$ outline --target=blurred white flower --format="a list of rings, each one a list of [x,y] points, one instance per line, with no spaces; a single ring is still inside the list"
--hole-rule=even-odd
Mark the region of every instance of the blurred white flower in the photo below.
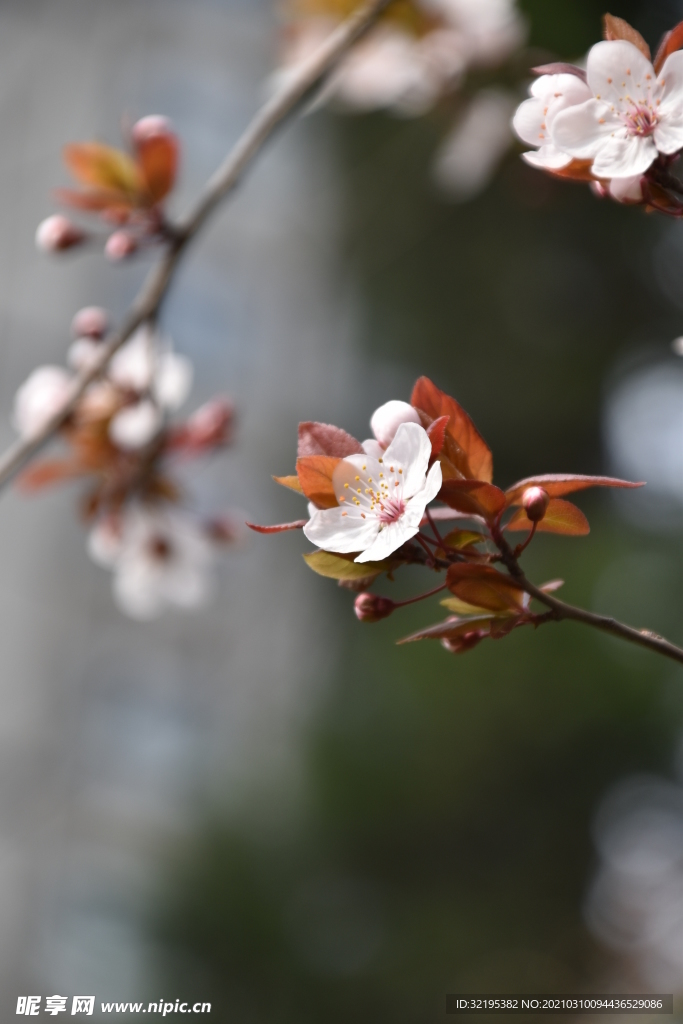
[[[624,40],[598,42],[589,52],[586,73],[591,96],[584,103],[562,111],[555,117],[551,129],[552,143],[575,159],[591,159],[593,175],[600,178],[628,177],[645,173],[660,153],[669,155],[683,149],[683,52],[671,53],[658,76],[650,62],[636,46]]]
[[[50,420],[55,415],[63,408],[69,397],[73,383],[73,379],[66,369],[58,366],[44,365],[35,369],[17,391],[14,400],[12,419],[13,425],[22,438],[29,439],[37,435]]]
[[[526,26],[514,0],[423,0],[425,8],[441,13],[459,34],[461,41],[460,45],[468,65],[494,65],[505,59],[510,53],[524,42]]]
[[[158,405],[148,399],[144,399],[134,405],[125,407],[113,416],[109,426],[109,435],[112,441],[120,448],[127,450],[133,450],[144,447],[156,436],[163,426],[164,420],[163,414]]]
[[[197,608],[206,603],[212,592],[211,570],[213,559],[213,548],[204,531],[189,516],[175,508],[135,506],[124,510],[118,518],[104,518],[92,530],[89,539],[89,552],[94,561],[114,571],[113,591],[119,607],[131,617],[146,620],[157,617],[167,608],[173,606],[185,609]]]
[[[586,904],[586,917],[593,932],[606,944],[625,955],[637,970],[645,986],[653,991],[682,991],[683,984],[683,787],[659,779],[643,777],[625,780],[609,794],[597,816],[595,832],[601,863]]]
[[[511,142],[510,120],[516,102],[510,93],[497,89],[482,90],[473,97],[453,129],[442,144],[436,158],[434,176],[441,188],[453,198],[462,201],[474,198],[488,186],[502,158],[508,150]]]
[[[530,97],[519,106],[514,116],[513,126],[520,139],[537,149],[522,155],[530,165],[550,170],[560,169],[571,163],[572,157],[553,144],[551,130],[556,116],[564,109],[584,103],[593,96],[588,85],[574,74],[541,75],[530,86]]]
[[[442,485],[441,465],[436,461],[427,473],[431,452],[431,443],[425,430],[416,424],[403,422],[399,427],[393,440],[379,460],[367,455],[349,456],[338,464],[333,475],[333,483],[339,502],[338,507],[316,511],[304,528],[304,533],[311,542],[328,551],[343,553],[360,552],[355,562],[381,561],[417,533],[426,507],[436,496]]]

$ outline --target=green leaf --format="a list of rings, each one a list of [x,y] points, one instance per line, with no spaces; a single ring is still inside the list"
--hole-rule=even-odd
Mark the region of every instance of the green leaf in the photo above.
[[[357,563],[353,561],[353,555],[348,556],[319,550],[303,556],[310,568],[321,576],[338,580],[351,581],[361,579],[375,578],[383,572],[390,572],[396,565],[396,561],[386,560],[378,563],[373,562]]]

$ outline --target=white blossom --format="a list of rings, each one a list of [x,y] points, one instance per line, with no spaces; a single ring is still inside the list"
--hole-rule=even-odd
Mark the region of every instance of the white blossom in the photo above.
[[[15,395],[12,418],[13,425],[23,438],[29,439],[37,435],[56,414],[62,410],[70,395],[74,380],[66,369],[58,366],[46,365],[36,368],[18,390]]]
[[[427,472],[431,453],[431,443],[425,430],[414,422],[403,422],[381,458],[364,455],[349,456],[338,464],[333,475],[333,483],[339,506],[315,512],[303,530],[307,538],[324,550],[342,553],[359,553],[356,562],[381,561],[417,533],[426,507],[436,496],[442,485],[441,465],[437,462]]]
[[[145,446],[156,436],[163,426],[164,420],[163,414],[158,405],[148,399],[144,399],[132,405],[125,407],[119,411],[113,416],[109,426],[109,435],[112,441],[119,447],[125,450],[134,450]]]
[[[561,111],[555,116],[550,131],[552,143],[572,158],[592,160],[592,173],[599,178],[625,178],[645,173],[660,153],[670,156],[683,148],[683,51],[675,52],[669,56],[659,74],[637,47],[623,39],[599,42],[590,51],[587,62],[587,78],[591,96],[585,102]]]
[[[522,155],[530,165],[550,170],[558,170],[570,164],[573,157],[553,144],[551,130],[555,119],[561,111],[584,103],[592,97],[590,87],[574,74],[555,74],[542,76],[534,81],[530,89],[530,97],[518,107],[513,120],[513,127],[521,140],[538,148]]]
[[[384,451],[393,440],[401,423],[415,423],[421,426],[421,421],[417,410],[408,403],[398,400],[391,400],[378,408],[371,417],[370,424],[374,438],[364,441],[362,447],[366,453],[378,459],[383,456]]]
[[[114,571],[113,591],[119,607],[131,617],[143,620],[155,618],[171,605],[186,609],[201,607],[209,598],[212,590],[210,573],[213,557],[212,547],[204,531],[188,516],[177,509],[142,506],[133,506],[124,510],[118,518],[104,518],[93,529],[89,538],[89,552],[94,561]]]

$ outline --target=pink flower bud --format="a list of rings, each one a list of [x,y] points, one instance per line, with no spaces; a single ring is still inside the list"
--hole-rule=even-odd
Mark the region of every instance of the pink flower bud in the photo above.
[[[109,238],[105,247],[105,255],[112,261],[116,262],[124,260],[130,257],[137,251],[139,244],[136,238],[129,232],[124,230],[120,230],[113,233]]]
[[[36,231],[35,241],[39,250],[48,253],[53,253],[67,250],[80,245],[86,240],[87,234],[65,216],[57,214],[43,220]]]
[[[73,319],[71,327],[72,333],[75,338],[89,338],[95,340],[101,340],[106,333],[109,325],[109,316],[106,310],[95,306],[80,309]]]
[[[171,121],[167,118],[161,115],[148,115],[139,120],[132,128],[132,138],[134,143],[138,145],[152,138],[174,136],[175,134]]]
[[[546,513],[550,499],[548,494],[542,487],[531,487],[524,491],[522,498],[522,504],[530,521],[536,523],[540,522],[544,517]]]
[[[395,604],[392,600],[376,595],[369,593],[361,593],[356,599],[354,603],[354,610],[357,618],[363,622],[377,622],[391,615],[395,608]]]

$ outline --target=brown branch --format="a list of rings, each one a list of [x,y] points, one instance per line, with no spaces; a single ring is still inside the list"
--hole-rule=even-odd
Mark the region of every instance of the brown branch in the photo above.
[[[517,558],[499,529],[495,527],[492,531],[493,538],[501,553],[501,559],[511,575],[524,591],[551,610],[552,618],[556,621],[570,620],[578,622],[643,647],[683,664],[683,650],[664,638],[648,630],[638,630],[610,617],[599,615],[569,604],[545,592],[528,580],[518,562]]]
[[[74,410],[87,388],[104,370],[115,353],[142,324],[156,318],[183,254],[218,205],[240,182],[246,170],[277,130],[336,67],[352,46],[369,30],[380,15],[395,0],[368,0],[338,27],[307,61],[289,75],[286,81],[261,108],[222,164],[210,179],[193,209],[172,229],[165,253],[149,274],[120,327],[104,344],[99,358],[91,368],[77,376],[68,399],[59,413],[54,416],[31,439],[19,439],[0,456],[0,487],[5,486],[14,476],[56,433]]]

